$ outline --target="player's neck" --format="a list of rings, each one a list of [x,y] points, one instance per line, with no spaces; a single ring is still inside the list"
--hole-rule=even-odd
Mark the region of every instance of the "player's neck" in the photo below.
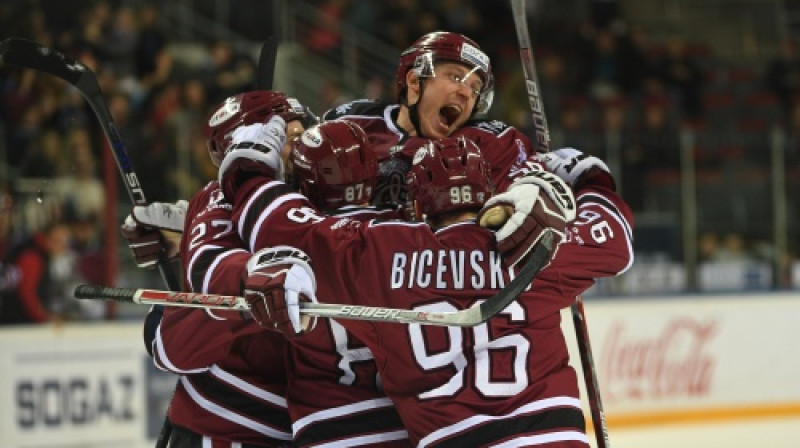
[[[401,104],[399,108],[397,119],[397,125],[409,135],[412,136],[416,136],[416,130],[413,125],[411,121],[409,108],[405,105]]]

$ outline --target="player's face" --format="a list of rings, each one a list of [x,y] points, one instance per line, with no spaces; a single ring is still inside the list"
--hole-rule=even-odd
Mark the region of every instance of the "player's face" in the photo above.
[[[300,138],[305,129],[300,120],[294,120],[287,123],[286,134],[286,140],[285,144],[282,149],[281,158],[285,167],[288,161],[292,146],[292,144]]]
[[[441,138],[446,137],[462,126],[469,118],[479,96],[482,86],[482,79],[468,67],[459,63],[449,62],[442,62],[435,65],[435,76],[425,79],[425,86],[420,100],[419,97],[419,85],[418,81],[409,91],[410,95],[417,98],[409,98],[409,104],[414,104],[419,99],[418,106],[420,122],[420,129],[425,137],[432,138]]]

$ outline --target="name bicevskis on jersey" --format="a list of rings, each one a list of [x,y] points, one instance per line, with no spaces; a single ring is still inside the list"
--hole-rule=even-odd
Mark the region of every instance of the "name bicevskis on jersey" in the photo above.
[[[412,288],[431,288],[445,290],[474,289],[502,289],[515,276],[513,268],[503,267],[501,255],[494,251],[487,252],[479,250],[446,250],[442,249],[407,252],[397,252],[393,254],[390,281],[391,289]]]

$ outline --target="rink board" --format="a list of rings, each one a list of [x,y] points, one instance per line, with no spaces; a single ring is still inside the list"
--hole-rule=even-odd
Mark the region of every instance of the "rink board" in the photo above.
[[[686,422],[694,423],[751,420],[769,417],[800,416],[800,293],[751,296],[686,296],[639,300],[631,298],[604,300],[589,299],[585,307],[604,404],[612,437],[617,429]],[[154,370],[142,344],[140,322],[108,324],[0,328],[0,440],[4,448],[114,447],[121,448],[151,447],[174,383],[174,377]],[[572,355],[573,364],[579,369],[571,317],[566,309],[563,327]]]

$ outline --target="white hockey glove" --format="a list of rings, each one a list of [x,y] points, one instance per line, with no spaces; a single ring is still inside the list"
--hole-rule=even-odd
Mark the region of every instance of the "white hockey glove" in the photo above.
[[[506,192],[494,196],[488,200],[478,215],[478,221],[482,227],[499,228],[495,236],[500,250],[509,265],[514,266],[526,257],[541,238],[544,231],[549,228],[553,230],[557,237],[563,238],[567,224],[576,218],[576,202],[571,190],[562,179],[552,173],[544,171],[534,171],[515,180]]]
[[[146,206],[135,206],[130,214],[126,218],[121,228],[122,235],[127,241],[137,266],[147,268],[155,266],[158,261],[160,253],[164,252],[170,260],[178,255],[188,204],[187,200],[180,200],[174,204],[168,203],[155,202]]]
[[[283,180],[283,168],[281,153],[286,140],[286,124],[282,117],[275,115],[266,123],[255,123],[239,127],[232,133],[231,142],[220,165],[218,173],[218,179],[223,192],[229,200],[233,200],[235,191],[250,175],[254,174],[266,176],[272,179]]]
[[[272,248],[263,249],[254,254],[247,263],[247,277],[245,281],[244,296],[250,306],[250,311],[254,318],[262,327],[282,332],[289,340],[312,330],[316,324],[317,317],[300,314],[300,302],[318,302],[315,295],[316,287],[315,277],[310,265],[310,259],[303,251],[289,246],[277,246]]]
[[[576,191],[588,181],[592,180],[614,190],[616,189],[614,181],[609,169],[605,162],[594,156],[588,155],[574,148],[566,147],[547,153],[538,154],[538,159],[546,165],[548,169],[557,175]]]

